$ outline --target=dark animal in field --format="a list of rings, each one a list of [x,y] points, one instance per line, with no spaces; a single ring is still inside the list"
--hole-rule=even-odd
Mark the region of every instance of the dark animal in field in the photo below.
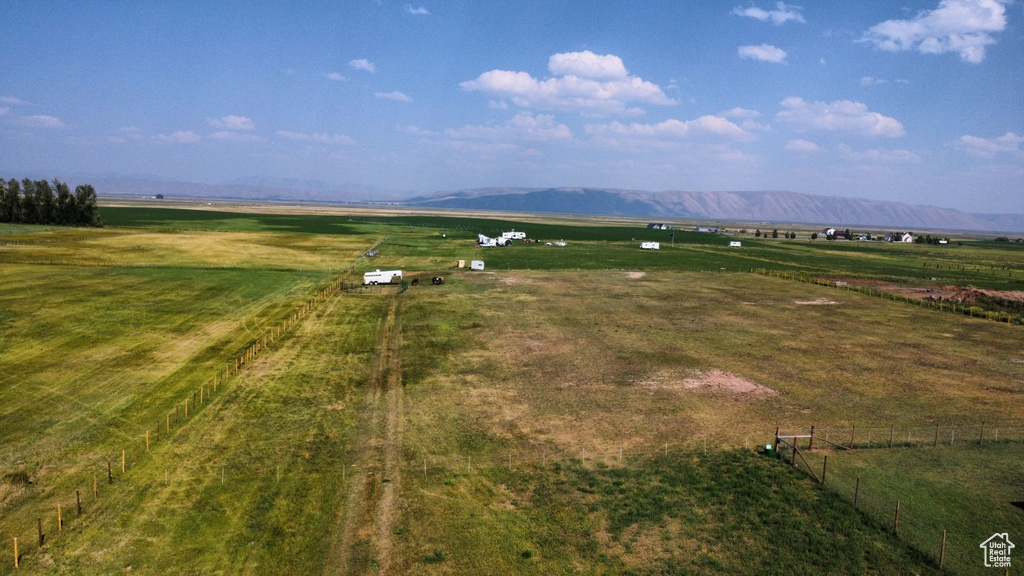
[[[443,285],[445,281],[443,277],[433,277],[432,280],[432,284],[437,285]]]
[[[419,281],[418,278],[414,278],[411,283],[412,286],[417,286],[419,285]]]

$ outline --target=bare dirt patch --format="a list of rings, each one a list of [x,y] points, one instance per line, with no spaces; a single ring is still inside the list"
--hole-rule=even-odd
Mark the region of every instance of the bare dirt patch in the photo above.
[[[765,396],[779,394],[775,390],[733,373],[720,370],[713,370],[689,372],[682,377],[671,374],[658,374],[650,375],[636,382],[641,388],[675,390],[692,390],[718,392],[743,396]]]
[[[630,279],[638,279],[642,278],[646,276],[646,273],[641,271],[631,271],[633,272],[627,272],[626,277]]]
[[[794,304],[799,305],[834,305],[838,302],[824,298],[817,298],[817,299],[806,301],[794,301]]]

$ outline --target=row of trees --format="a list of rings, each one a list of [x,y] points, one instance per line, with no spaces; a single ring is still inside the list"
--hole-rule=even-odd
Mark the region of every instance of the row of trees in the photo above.
[[[763,233],[758,229],[755,232],[755,237],[761,238],[762,234],[765,238],[769,238],[769,233],[767,231]],[[793,239],[797,238],[796,232],[785,232],[784,237],[788,239]],[[771,238],[779,238],[779,233],[777,229],[773,229],[770,235]]]
[[[15,223],[78,226],[102,226],[96,207],[97,201],[96,193],[92,185],[86,184],[77,186],[73,193],[67,184],[56,179],[51,183],[45,180],[34,181],[26,178],[20,182],[14,178],[7,181],[0,180],[0,223]]]

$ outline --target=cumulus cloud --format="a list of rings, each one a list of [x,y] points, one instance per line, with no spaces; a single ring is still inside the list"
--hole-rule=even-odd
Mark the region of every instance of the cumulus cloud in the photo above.
[[[59,129],[68,127],[62,121],[55,117],[47,115],[31,115],[20,117],[16,122],[23,127],[30,128]]]
[[[761,113],[755,110],[747,109],[740,107],[736,107],[719,113],[719,116],[727,118],[756,118],[761,116]]]
[[[872,27],[862,35],[861,41],[871,43],[881,50],[890,51],[916,50],[921,53],[936,54],[955,52],[966,62],[979,63],[984,61],[986,46],[996,43],[993,33],[1002,32],[1007,26],[1005,6],[1010,0],[941,0],[936,9],[920,11],[912,19],[888,20]]]
[[[176,131],[170,134],[161,134],[154,137],[154,139],[160,142],[174,144],[189,144],[198,142],[202,139],[199,135],[191,131]]]
[[[353,68],[353,69],[371,72],[371,73],[375,71],[375,64],[371,62],[364,58],[354,59],[349,62],[349,66]]]
[[[9,96],[0,96],[0,103],[11,105],[30,105],[30,103],[21,99],[15,97]]]
[[[794,140],[789,140],[785,146],[787,151],[803,154],[809,154],[821,151],[817,144],[811,141],[800,139],[796,139]]]
[[[337,72],[331,72],[326,74],[325,73],[325,77],[331,80],[338,81],[346,81],[349,79]]]
[[[806,22],[801,12],[802,8],[797,6],[788,5],[783,2],[776,2],[776,10],[765,10],[755,6],[745,7],[737,7],[732,10],[732,14],[756,19],[765,22],[769,21],[776,25],[781,25],[787,22],[805,23]]]
[[[920,157],[916,154],[910,151],[900,149],[890,150],[873,149],[855,150],[845,144],[840,144],[837,149],[842,155],[851,160],[858,162],[872,164],[889,164],[912,163],[920,162]]]
[[[430,13],[426,7],[414,7],[408,3],[405,7],[406,12],[413,15],[429,15]]]
[[[1002,136],[988,139],[969,135],[962,136],[958,142],[958,147],[967,153],[976,156],[989,158],[999,154],[1013,154],[1024,157],[1024,151],[1021,146],[1024,142],[1024,136],[1019,136],[1012,132],[1008,132]]]
[[[737,49],[740,57],[764,62],[784,64],[787,54],[784,50],[768,44],[741,46]]]
[[[374,94],[377,99],[383,99],[401,102],[412,102],[413,100],[410,96],[398,91],[392,91],[387,93],[381,92],[377,92]]]
[[[643,112],[627,105],[632,102],[660,105],[675,105],[677,101],[670,98],[655,84],[629,74],[619,57],[612,55],[597,55],[589,51],[555,54],[549,58],[548,68],[555,77],[539,80],[527,73],[494,69],[484,73],[474,80],[462,81],[459,86],[465,91],[478,91],[508,99],[518,107],[554,110],[573,110],[594,114],[635,114]]]
[[[668,139],[680,140],[695,137],[714,137],[737,141],[752,140],[753,136],[726,118],[713,115],[705,115],[693,120],[683,121],[671,119],[658,123],[647,124],[643,123],[632,123],[626,124],[616,121],[606,124],[589,124],[585,126],[586,133],[594,136],[618,138],[635,138]]]
[[[572,138],[571,130],[565,125],[556,122],[554,116],[541,114],[535,115],[529,112],[520,112],[503,124],[497,125],[467,125],[457,129],[451,129],[445,130],[444,135],[453,139],[512,140],[548,141],[557,140],[568,140]]]
[[[808,102],[798,97],[785,98],[780,104],[783,109],[776,114],[776,119],[797,131],[819,130],[824,131],[846,132],[862,136],[883,137],[902,137],[905,133],[902,124],[895,119],[867,109],[866,104],[845,100],[839,100],[828,103],[818,101]]]
[[[228,130],[250,130],[254,129],[254,124],[252,120],[246,117],[231,115],[227,115],[217,119],[213,119],[209,120],[210,125],[217,128],[222,128]]]

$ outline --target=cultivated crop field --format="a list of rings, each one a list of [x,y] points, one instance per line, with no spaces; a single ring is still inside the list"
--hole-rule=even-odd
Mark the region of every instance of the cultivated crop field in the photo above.
[[[19,574],[496,574],[945,573],[983,573],[977,533],[1024,534],[1024,514],[1010,502],[1024,501],[1024,327],[762,274],[752,268],[820,278],[872,279],[924,287],[942,283],[1020,291],[1024,268],[1021,247],[967,238],[943,247],[743,238],[743,248],[729,248],[727,236],[647,230],[642,223],[508,220],[421,214],[186,210],[139,207],[103,207],[104,229],[74,229],[6,225],[0,229],[0,543],[0,574],[14,573],[13,539],[19,540]],[[983,422],[1002,433],[986,443],[910,447],[803,452],[816,470],[828,453],[831,479],[822,486],[804,468],[757,453],[781,426],[786,430],[922,428],[967,429]],[[374,268],[398,268],[427,282],[401,292],[363,293],[336,289]],[[515,228],[543,242],[488,250],[476,247],[475,236]],[[887,506],[900,498],[907,528],[894,537]],[[854,507],[849,483],[860,476],[872,495]],[[457,269],[458,259],[487,261],[484,273]],[[937,543],[943,529],[952,535],[941,570]],[[639,240],[661,240],[659,252],[638,251]]]

